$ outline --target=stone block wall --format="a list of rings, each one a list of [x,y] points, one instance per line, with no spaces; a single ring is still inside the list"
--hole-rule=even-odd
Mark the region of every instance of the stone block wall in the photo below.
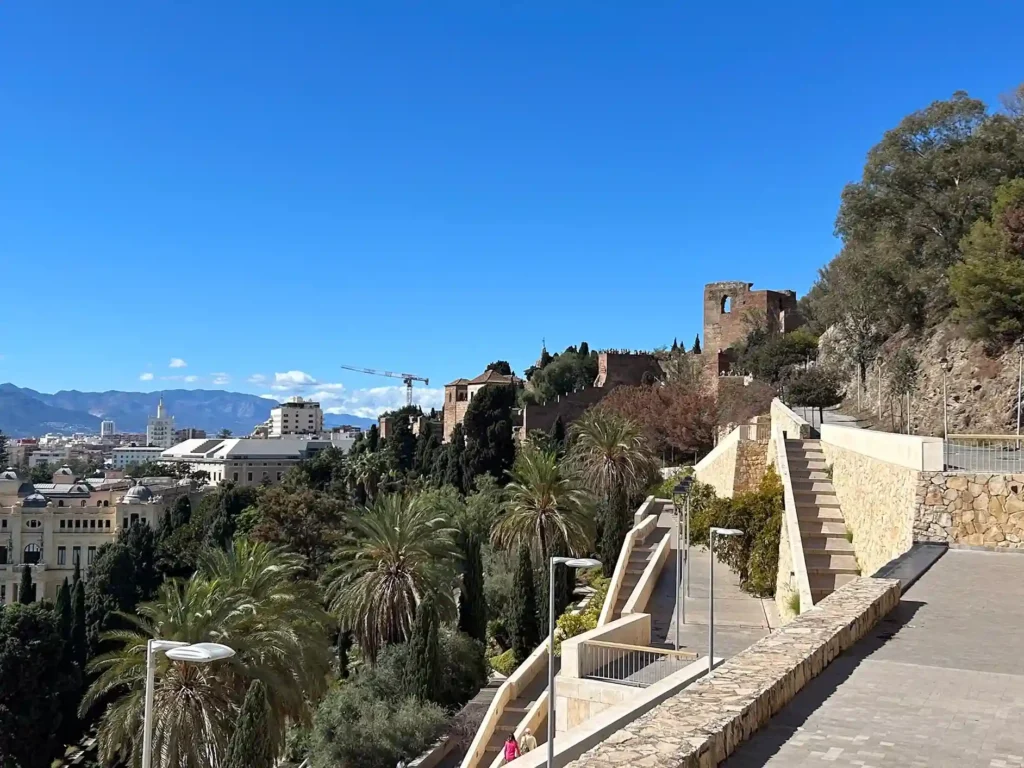
[[[767,466],[767,453],[768,443],[748,440],[740,440],[737,445],[735,464],[735,476],[733,493],[741,493],[756,490],[760,484],[766,472]]]
[[[863,637],[900,601],[899,580],[860,578],[840,588],[812,609],[720,665],[713,674],[698,681],[623,728],[571,764],[575,768],[620,768],[624,766],[643,766],[647,768],[703,768],[720,764],[743,742],[763,726],[836,657]]]
[[[913,528],[914,540],[991,547],[999,549],[1024,549],[1024,475],[963,474],[937,473],[919,473]]]
[[[793,582],[793,559],[788,530],[785,520],[783,520],[780,533],[778,568],[775,597],[776,605],[781,623],[786,625],[799,614],[791,608],[792,595],[799,594]]]
[[[728,436],[720,441],[716,448],[695,466],[695,477],[699,482],[711,485],[715,490],[716,496],[732,498],[734,492],[737,464],[739,437],[739,427]]]
[[[909,550],[914,540],[914,515],[920,472],[903,466],[877,459],[855,451],[842,448],[822,440],[821,445],[827,462],[832,468],[832,482],[847,526],[852,533],[854,550],[862,573],[871,574],[883,565]]]

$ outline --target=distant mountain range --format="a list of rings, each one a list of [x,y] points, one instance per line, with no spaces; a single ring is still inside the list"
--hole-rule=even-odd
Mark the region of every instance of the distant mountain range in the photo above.
[[[227,428],[236,436],[248,435],[255,425],[269,418],[271,408],[277,405],[274,401],[249,394],[216,390],[170,390],[149,393],[114,391],[98,392],[60,391],[50,395],[6,383],[0,385],[0,431],[11,437],[37,436],[48,432],[65,433],[82,432],[98,434],[101,420],[113,419],[119,432],[145,432],[148,417],[155,414],[159,398],[163,396],[166,412],[174,417],[177,428],[194,427],[214,433]],[[374,420],[347,414],[325,414],[325,426],[350,425],[368,427]]]

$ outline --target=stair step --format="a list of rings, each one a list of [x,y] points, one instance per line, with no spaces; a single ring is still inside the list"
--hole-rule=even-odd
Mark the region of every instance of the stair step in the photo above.
[[[821,589],[832,591],[858,578],[855,574],[841,573],[820,573],[816,572],[808,574],[809,585],[812,591]]]
[[[848,573],[857,574],[859,570],[857,565],[856,558],[851,554],[810,554],[805,551],[805,562],[808,574],[813,573]]]
[[[787,459],[794,462],[803,460],[804,461],[818,461],[825,462],[826,458],[823,452],[815,450],[811,450],[787,454]]]
[[[801,533],[802,538],[806,541],[808,537],[824,536],[836,536],[841,537],[845,541],[846,531],[846,527],[841,515],[838,520],[817,518],[802,517],[798,517],[799,528]]]
[[[835,505],[817,505],[805,503],[801,503],[798,501],[796,505],[797,516],[799,521],[805,520],[811,522],[834,522],[845,523],[843,516],[837,504]]]
[[[816,493],[834,494],[835,492],[831,481],[826,478],[820,479],[791,478],[791,482],[794,493],[807,493],[811,492]]]
[[[845,535],[835,536],[825,536],[805,534],[801,531],[801,538],[805,555],[820,554],[852,554],[854,551],[852,544],[846,540]]]
[[[831,480],[826,472],[823,468],[819,469],[796,469],[790,466],[790,476],[793,482],[804,481],[825,481],[831,484]]]
[[[836,508],[840,507],[838,499],[834,492],[828,493],[813,491],[803,491],[793,488],[794,500],[798,508],[802,506],[834,507]]]
[[[793,457],[789,457],[789,467],[791,475],[804,471],[825,471],[828,465],[824,460],[812,460],[800,459]]]

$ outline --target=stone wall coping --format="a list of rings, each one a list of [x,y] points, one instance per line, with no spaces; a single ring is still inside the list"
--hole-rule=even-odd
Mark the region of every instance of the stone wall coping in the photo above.
[[[702,768],[719,764],[781,709],[813,678],[841,653],[866,635],[877,622],[900,602],[899,580],[862,577],[840,588],[816,606],[722,664],[712,675],[702,678],[609,737],[570,765],[576,768],[609,768],[627,765],[649,768]]]
[[[773,426],[772,434],[776,449],[775,464],[784,492],[784,521],[790,549],[792,570],[796,591],[799,596],[801,611],[807,611],[813,604],[813,598],[809,581],[798,515],[789,467],[782,423],[776,422]]]
[[[774,398],[771,404],[770,413],[772,425],[781,425],[788,439],[810,438],[812,426],[804,419],[793,411],[778,398]]]
[[[723,454],[729,449],[739,443],[743,429],[742,431],[742,425],[732,430],[726,437],[721,439],[711,452],[710,452],[699,462],[695,465],[694,470],[696,474],[708,468]]]
[[[655,514],[650,514],[634,526],[629,532],[620,550],[619,556],[606,595],[598,621],[598,626],[602,626],[609,622],[624,581],[631,553],[638,543],[643,541],[656,526],[660,511],[659,507]],[[652,509],[657,505],[650,503],[658,501],[650,496],[643,506]]]
[[[827,424],[820,426],[821,440],[836,447],[856,452],[874,459],[918,471],[941,472],[944,467],[942,438],[900,434]]]

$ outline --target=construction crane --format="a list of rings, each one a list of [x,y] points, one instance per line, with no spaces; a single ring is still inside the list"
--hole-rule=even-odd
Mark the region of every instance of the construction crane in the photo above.
[[[364,368],[345,365],[339,366],[343,369],[364,373],[371,375],[377,375],[392,378],[401,379],[406,387],[406,397],[407,405],[412,405],[413,399],[413,381],[421,381],[424,385],[429,386],[429,379],[408,373],[401,373]]]

